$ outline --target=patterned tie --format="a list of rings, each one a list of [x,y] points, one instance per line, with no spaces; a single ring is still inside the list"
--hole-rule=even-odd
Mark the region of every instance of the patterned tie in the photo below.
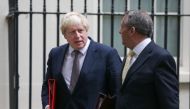
[[[73,63],[72,71],[70,85],[70,90],[72,93],[74,89],[78,79],[80,71],[79,64],[79,57],[80,51],[76,50],[75,49],[72,53],[74,54],[74,58]]]
[[[125,78],[130,67],[131,60],[132,58],[135,54],[135,52],[134,52],[131,50],[130,50],[127,56],[123,70],[122,75],[122,84],[124,82]]]

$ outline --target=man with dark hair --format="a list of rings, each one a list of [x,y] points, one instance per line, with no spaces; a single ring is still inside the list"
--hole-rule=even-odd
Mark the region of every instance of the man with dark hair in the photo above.
[[[124,59],[124,64],[122,72],[122,85],[119,94],[117,98],[116,109],[179,109],[179,84],[176,72],[176,65],[174,60],[170,53],[166,49],[162,48],[157,45],[152,41],[150,37],[153,33],[153,23],[151,18],[146,11],[139,10],[137,11],[130,11],[126,12],[121,22],[121,26],[120,31],[121,36],[123,45],[127,47],[130,52],[130,56]]]

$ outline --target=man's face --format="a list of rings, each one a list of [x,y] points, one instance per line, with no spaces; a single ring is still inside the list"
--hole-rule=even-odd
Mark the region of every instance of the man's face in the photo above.
[[[79,24],[75,24],[77,25],[72,25],[68,26],[64,35],[65,38],[71,46],[75,49],[79,49],[83,48],[86,44],[88,36],[87,33],[86,29],[84,28],[85,27]]]
[[[122,19],[120,28],[119,32],[121,35],[122,40],[122,44],[127,47],[129,47],[130,41],[130,33],[129,35],[130,30],[129,32],[130,28],[125,25],[124,24],[123,20]]]

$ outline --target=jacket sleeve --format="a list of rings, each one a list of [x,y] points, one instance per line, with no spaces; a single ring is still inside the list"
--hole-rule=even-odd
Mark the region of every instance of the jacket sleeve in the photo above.
[[[43,109],[48,105],[48,98],[49,100],[48,95],[48,79],[52,78],[51,77],[51,65],[52,61],[51,63],[52,59],[52,49],[51,52],[50,51],[49,56],[47,64],[47,71],[45,76],[45,80],[44,78],[41,91],[41,97]]]
[[[160,109],[179,109],[179,83],[176,72],[176,67],[175,62],[172,56],[170,55],[165,55],[158,59],[160,59],[160,61],[156,67],[155,79],[155,83],[156,91],[158,99],[160,105]]]
[[[114,96],[119,92],[119,89],[121,85],[121,72],[122,62],[120,56],[119,56],[117,51],[114,49],[113,49],[109,52],[107,62],[108,63],[107,66],[107,78],[108,76],[107,80],[108,84],[109,95]]]

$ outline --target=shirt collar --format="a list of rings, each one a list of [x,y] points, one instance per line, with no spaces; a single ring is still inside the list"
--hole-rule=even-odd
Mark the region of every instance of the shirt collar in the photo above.
[[[151,39],[149,38],[147,38],[145,39],[139,43],[139,44],[135,46],[133,50],[136,54],[138,56],[143,50],[151,41]]]
[[[87,51],[88,48],[90,44],[90,40],[88,38],[86,44],[83,48],[82,48],[79,50],[82,55],[84,55]],[[71,54],[73,52],[74,48],[73,49],[70,45],[69,48],[69,54]]]

